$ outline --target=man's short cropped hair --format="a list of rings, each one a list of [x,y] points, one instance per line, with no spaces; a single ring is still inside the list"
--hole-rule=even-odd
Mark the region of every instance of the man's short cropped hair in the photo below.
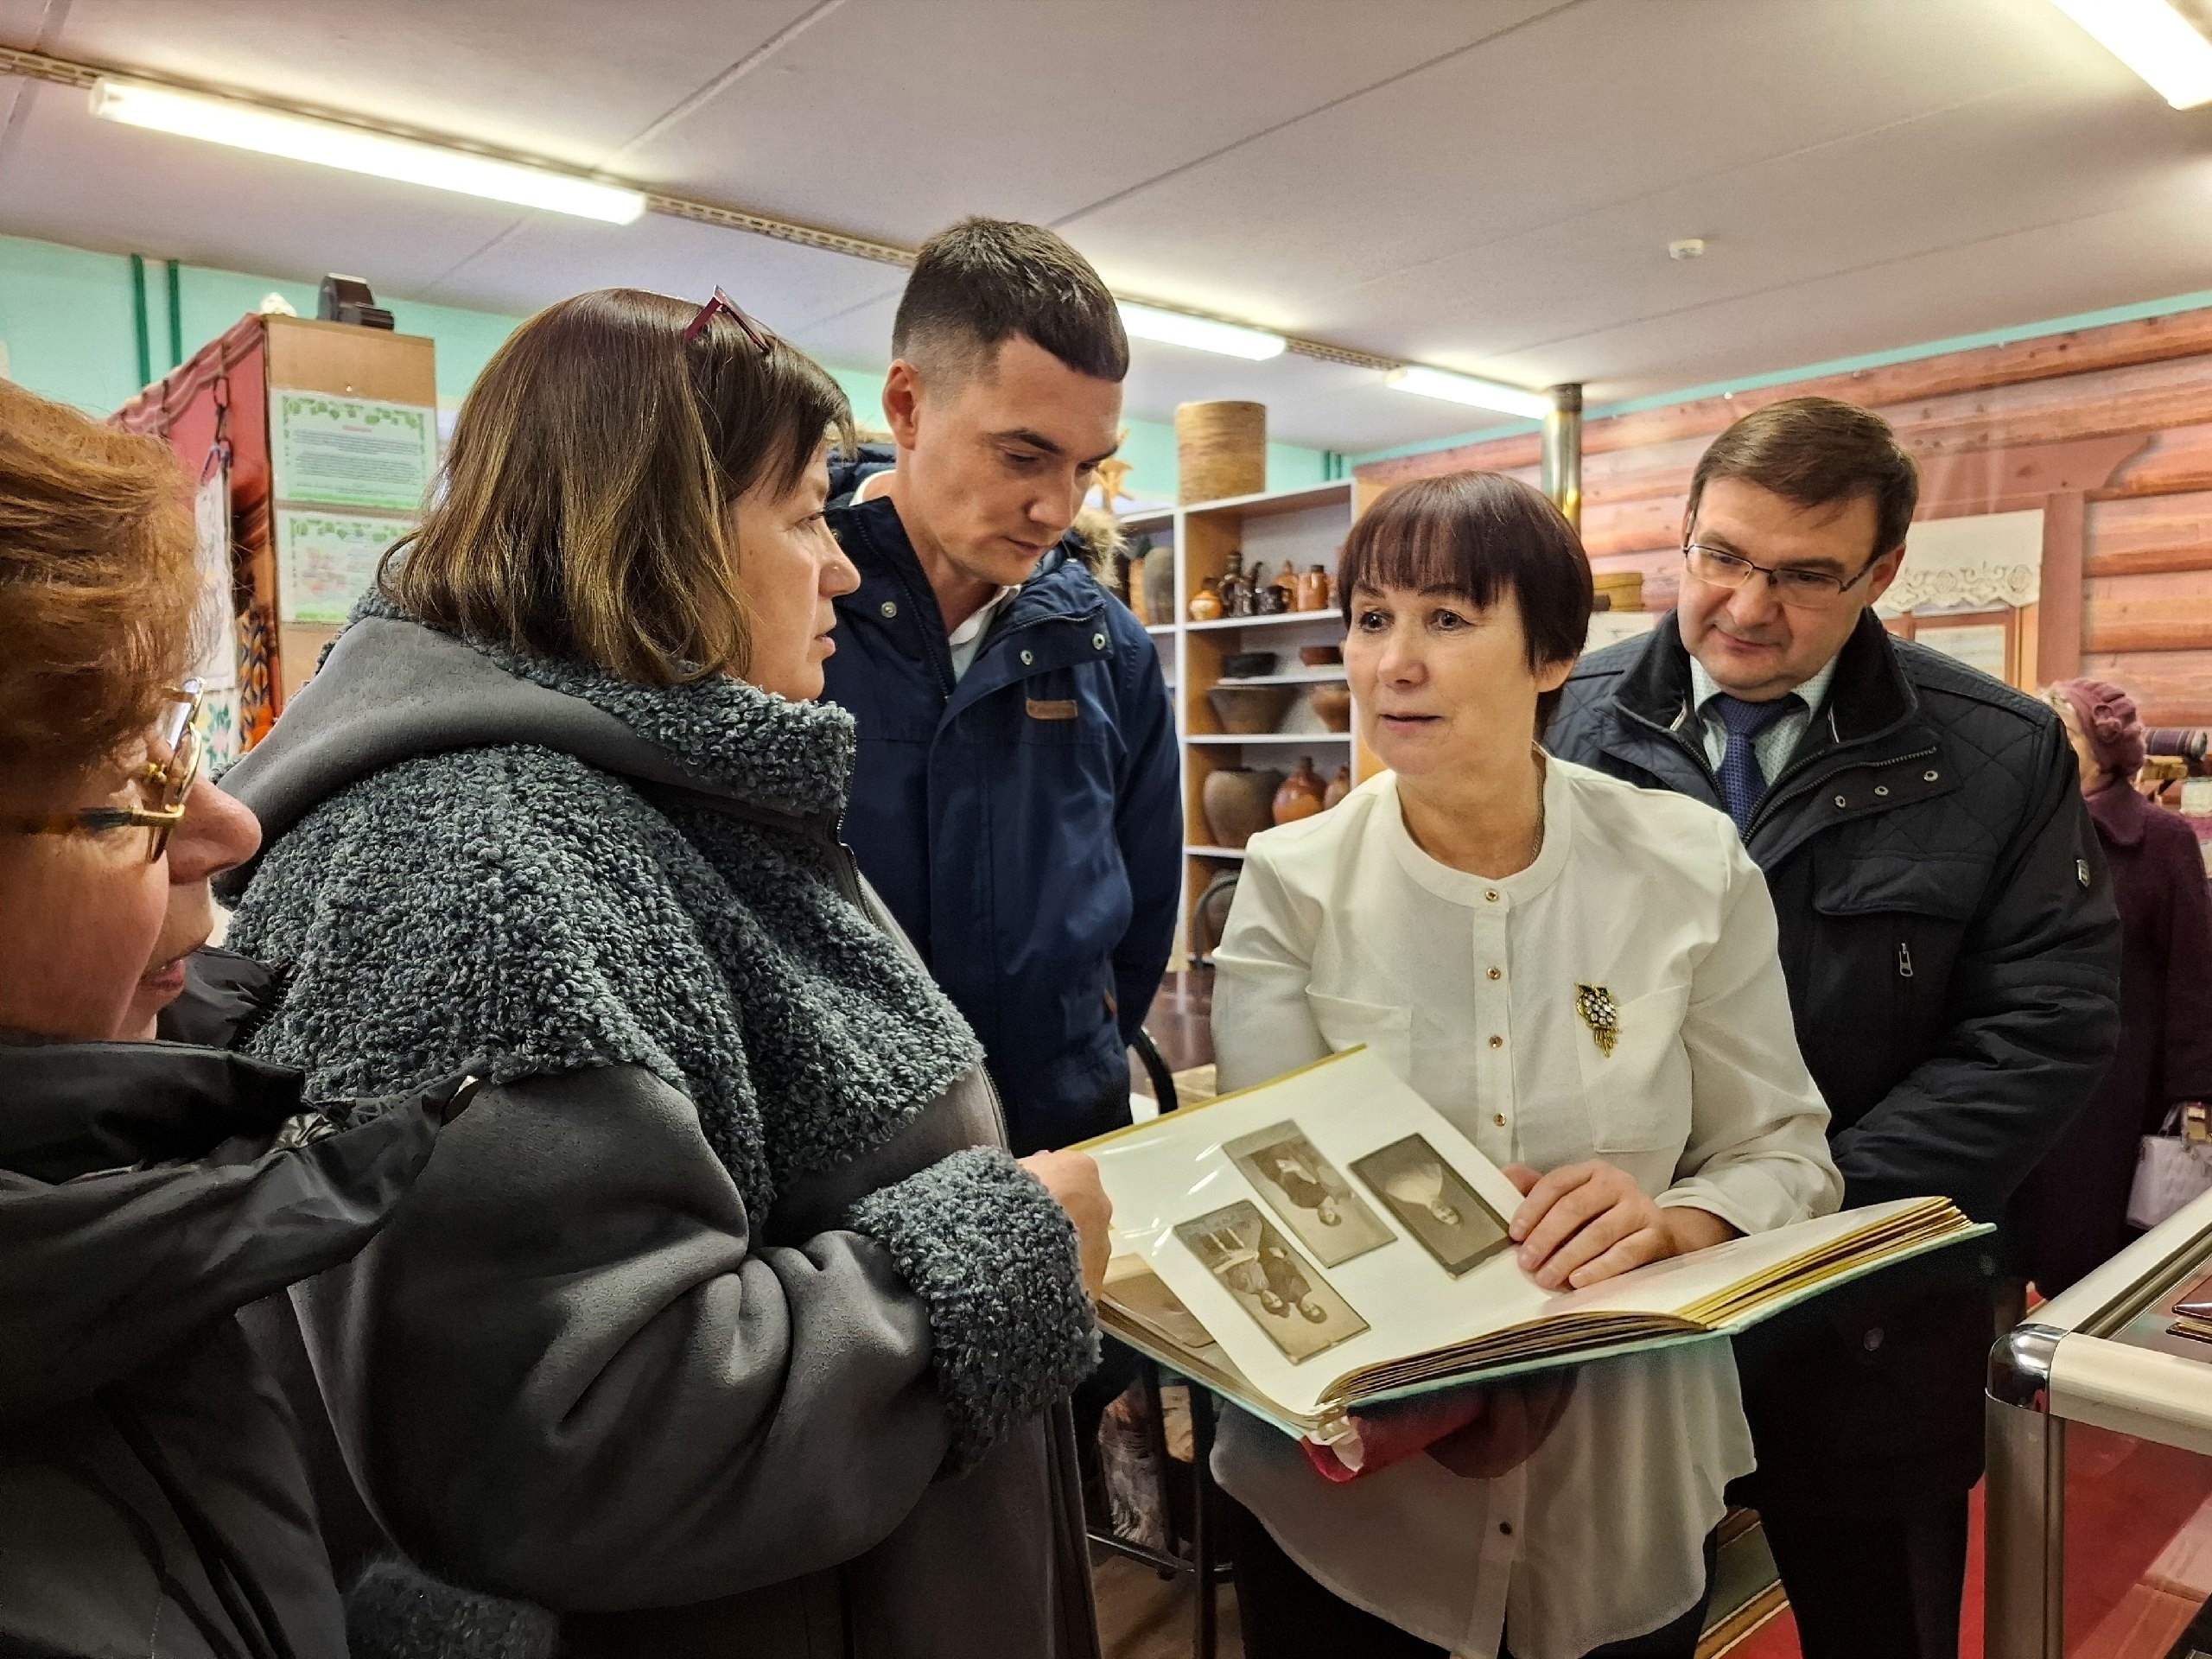
[[[1357,520],[1339,556],[1338,582],[1348,629],[1357,622],[1358,590],[1448,591],[1485,610],[1510,593],[1521,616],[1528,666],[1534,671],[1576,658],[1583,648],[1594,602],[1592,575],[1579,537],[1548,497],[1526,483],[1498,473],[1464,472],[1405,482],[1387,491]],[[1541,733],[1563,695],[1558,690],[1540,695],[1535,728]]]
[[[1885,419],[1861,406],[1827,397],[1802,397],[1775,403],[1742,417],[1720,435],[1705,452],[1694,472],[1688,499],[1688,521],[1694,524],[1704,489],[1714,479],[1738,479],[1769,491],[1802,508],[1840,507],[1859,498],[1873,501],[1878,519],[1872,557],[1886,555],[1904,543],[1917,503],[1917,467]]]
[[[1128,372],[1128,346],[1116,301],[1090,264],[1059,236],[1039,226],[976,217],[967,219],[931,238],[921,249],[895,315],[893,353],[948,383],[990,369],[1003,341],[1023,335],[1071,369],[1096,378],[1121,383]]]

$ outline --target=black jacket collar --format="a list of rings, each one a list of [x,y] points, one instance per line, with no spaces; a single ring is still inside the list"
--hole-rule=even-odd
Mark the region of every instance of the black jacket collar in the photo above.
[[[1919,697],[1899,663],[1888,632],[1876,615],[1868,609],[1844,645],[1823,710],[1792,761],[1793,767],[1812,754],[1876,740],[1897,729],[1919,712]],[[1615,693],[1616,702],[1629,715],[1669,731],[1689,726],[1693,695],[1689,654],[1681,641],[1677,617],[1670,612],[1654,630],[1648,646],[1624,673]]]

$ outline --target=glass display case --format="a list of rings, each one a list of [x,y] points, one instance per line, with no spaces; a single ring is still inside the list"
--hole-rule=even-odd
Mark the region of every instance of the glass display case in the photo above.
[[[2036,1308],[1993,1350],[1989,1378],[1986,1659],[2212,1659],[2212,1318],[2194,1316],[2191,1306],[2212,1293],[2212,1193],[2205,1194],[2069,1290]]]

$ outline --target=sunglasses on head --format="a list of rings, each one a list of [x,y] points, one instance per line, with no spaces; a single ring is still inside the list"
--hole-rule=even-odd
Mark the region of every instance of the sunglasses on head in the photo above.
[[[772,338],[766,330],[733,301],[718,285],[710,297],[685,330],[683,338],[684,346],[688,347],[704,332],[716,315],[726,315],[734,321],[764,359],[772,353]]]

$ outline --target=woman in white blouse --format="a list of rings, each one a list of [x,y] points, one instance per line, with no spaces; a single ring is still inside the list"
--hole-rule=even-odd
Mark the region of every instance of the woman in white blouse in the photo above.
[[[1589,570],[1573,532],[1540,493],[1502,475],[1470,474],[1400,486],[1362,517],[1339,563],[1350,629],[1344,653],[1364,740],[1389,768],[1326,813],[1255,836],[1217,958],[1213,1031],[1221,1087],[1234,1090],[1364,1043],[1506,1172],[1528,1197],[1512,1221],[1520,1266],[1547,1288],[1578,1287],[1662,1258],[1833,1211],[1842,1189],[1825,1143],[1826,1109],[1799,1056],[1766,887],[1725,816],[1678,795],[1643,791],[1544,754],[1533,741],[1584,639],[1592,600]],[[1727,1344],[1584,1366],[1555,1424],[1533,1451],[1440,1446],[1342,1485],[1322,1480],[1290,1439],[1230,1412],[1214,1461],[1223,1487],[1262,1523],[1232,1514],[1245,1641],[1251,1659],[1512,1654],[1518,1659],[1694,1653],[1724,1486],[1753,1464]]]

